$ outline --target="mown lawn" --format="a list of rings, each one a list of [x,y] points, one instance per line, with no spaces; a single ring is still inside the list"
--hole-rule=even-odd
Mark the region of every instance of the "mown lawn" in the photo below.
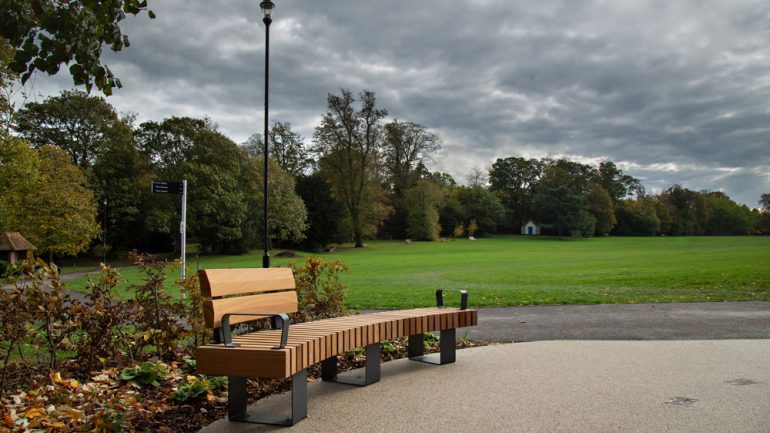
[[[472,306],[512,306],[516,305],[712,301],[735,300],[770,300],[770,237],[685,237],[562,239],[543,237],[500,236],[472,241],[464,240],[407,244],[395,241],[370,241],[365,249],[342,247],[325,257],[342,260],[350,269],[343,280],[349,286],[348,303],[352,308],[396,308],[433,305],[436,288],[455,288],[468,289]],[[261,250],[249,255],[231,256],[188,257],[189,268],[261,267]],[[135,269],[124,269],[121,274],[133,284],[140,279]],[[85,284],[82,278],[67,283],[68,288],[81,291]],[[284,265],[290,260],[273,258],[274,265]],[[168,272],[174,279],[179,271]]]

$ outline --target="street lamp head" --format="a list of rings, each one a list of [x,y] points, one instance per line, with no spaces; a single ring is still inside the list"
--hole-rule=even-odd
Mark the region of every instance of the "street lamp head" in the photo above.
[[[272,12],[275,5],[272,1],[268,0],[260,2],[260,7],[262,11],[263,15],[263,21],[268,25],[272,20]]]

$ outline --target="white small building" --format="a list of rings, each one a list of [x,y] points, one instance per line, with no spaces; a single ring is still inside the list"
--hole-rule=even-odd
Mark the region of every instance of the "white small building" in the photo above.
[[[541,233],[540,227],[530,220],[526,224],[521,226],[521,234],[524,235],[531,236],[536,235],[540,235]]]

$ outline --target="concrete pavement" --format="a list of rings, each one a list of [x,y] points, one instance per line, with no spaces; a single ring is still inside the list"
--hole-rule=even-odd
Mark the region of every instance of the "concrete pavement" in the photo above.
[[[280,431],[297,432],[550,432],[770,432],[770,340],[684,341],[546,341],[497,345],[457,351],[457,364],[435,366],[403,360],[382,364],[382,381],[364,388],[321,382],[309,383],[309,418],[289,429],[218,421],[201,431],[208,433]],[[261,408],[276,405],[286,407],[288,394],[271,397],[258,403]]]

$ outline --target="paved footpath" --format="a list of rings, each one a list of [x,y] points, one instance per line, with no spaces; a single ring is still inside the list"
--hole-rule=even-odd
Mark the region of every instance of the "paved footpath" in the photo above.
[[[289,429],[218,421],[201,431],[207,433],[283,431],[290,432],[419,432],[423,433],[512,432],[699,432],[769,432],[770,423],[770,340],[692,340],[688,341],[545,341],[496,345],[458,351],[456,364],[434,366],[401,359],[382,365],[382,381],[363,388],[319,381],[309,384],[309,418]],[[260,408],[287,407],[288,393],[258,402]]]
[[[514,342],[458,351],[456,364],[433,366],[401,359],[383,364],[381,382],[362,388],[318,381],[309,384],[309,418],[289,429],[218,421],[201,431],[207,433],[282,431],[293,432],[469,432],[724,432],[769,433],[770,425],[770,302],[728,302],[721,303],[549,306],[480,309],[478,326],[467,331],[470,338]],[[289,395],[284,393],[257,403],[259,409],[287,408]]]

